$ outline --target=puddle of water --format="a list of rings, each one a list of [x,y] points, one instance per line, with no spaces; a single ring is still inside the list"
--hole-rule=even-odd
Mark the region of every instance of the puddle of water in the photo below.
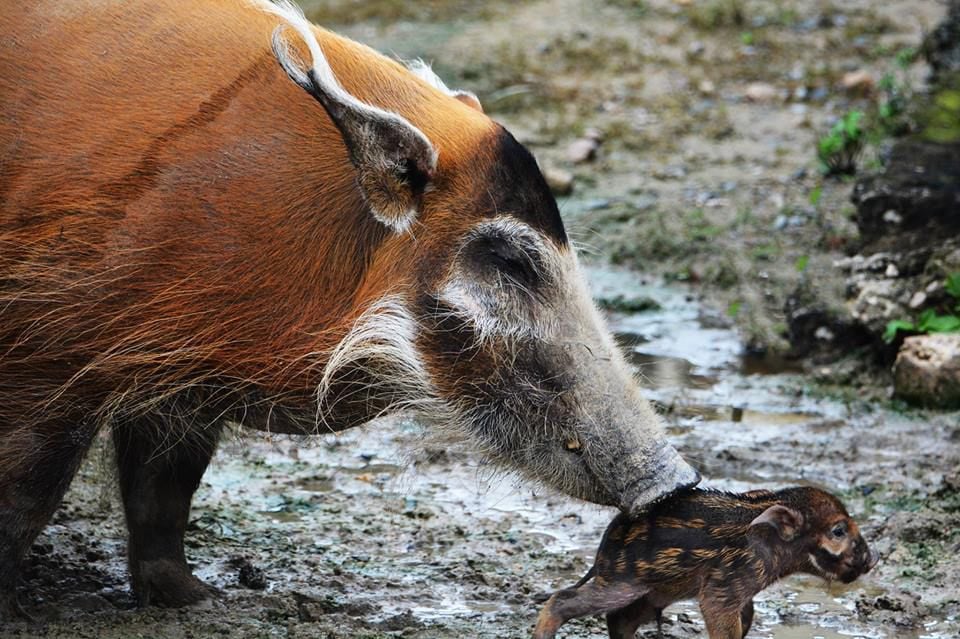
[[[739,372],[744,375],[773,375],[787,373],[803,373],[803,368],[801,362],[788,359],[780,355],[769,353],[761,353],[745,352],[740,359]]]
[[[665,357],[635,350],[627,351],[627,360],[636,368],[642,379],[644,386],[655,388],[708,388],[717,382],[717,377],[694,372],[694,365],[687,360],[679,357]]]

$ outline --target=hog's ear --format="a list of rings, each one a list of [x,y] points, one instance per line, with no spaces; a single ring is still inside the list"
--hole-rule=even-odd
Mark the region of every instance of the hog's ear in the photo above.
[[[423,133],[402,116],[362,102],[346,91],[337,80],[320,47],[311,25],[297,8],[287,3],[279,3],[267,9],[285,19],[307,44],[313,63],[307,69],[291,51],[283,35],[283,26],[277,27],[273,34],[272,45],[275,56],[288,76],[321,104],[341,134],[357,173],[358,186],[373,215],[381,222],[397,232],[405,232],[416,218],[424,189],[434,176],[437,163],[437,151]]]
[[[803,526],[803,515],[797,511],[782,505],[775,505],[768,508],[751,522],[749,529],[751,533],[762,531],[768,527],[772,527],[783,541],[792,541]]]

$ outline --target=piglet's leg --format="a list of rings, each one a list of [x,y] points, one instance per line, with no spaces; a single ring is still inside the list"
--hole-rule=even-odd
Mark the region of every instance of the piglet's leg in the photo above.
[[[610,613],[606,617],[610,639],[633,639],[640,625],[659,619],[659,610],[649,603],[648,597],[642,597],[625,607]]]
[[[709,639],[743,639],[743,633],[739,606],[730,610],[722,609],[714,605],[709,605],[707,601],[701,600],[701,606]]]
[[[550,598],[541,612],[533,635],[534,639],[552,639],[560,626],[570,619],[620,609],[646,594],[649,589],[638,585],[594,581],[578,588],[570,588],[559,591]]]

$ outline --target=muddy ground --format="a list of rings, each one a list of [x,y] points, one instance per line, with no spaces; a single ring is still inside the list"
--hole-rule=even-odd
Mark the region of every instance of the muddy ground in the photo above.
[[[813,159],[814,140],[838,114],[876,99],[868,90],[842,90],[842,74],[863,69],[876,79],[892,69],[904,83],[920,86],[926,71],[921,63],[895,64],[943,14],[941,4],[916,0],[869,2],[554,0],[525,3],[355,1],[314,4],[315,17],[382,50],[429,59],[450,84],[475,90],[490,112],[530,144],[544,165],[574,173],[574,193],[560,202],[567,222],[589,258],[591,283],[645,384],[667,419],[674,443],[704,472],[708,485],[733,489],[810,482],[840,493],[883,558],[873,574],[847,588],[797,576],[760,594],[753,637],[949,638],[960,634],[960,414],[910,411],[891,401],[865,401],[859,388],[818,385],[818,377],[836,377],[770,357],[743,356],[748,347],[782,345],[782,301],[803,278],[833,278],[829,264],[856,240],[847,182],[820,179]],[[188,556],[199,575],[222,591],[219,600],[188,610],[136,609],[127,585],[122,514],[111,475],[107,441],[92,452],[63,506],[31,552],[22,599],[40,622],[0,625],[1,637],[431,637],[526,637],[537,615],[534,594],[572,583],[585,571],[611,513],[493,475],[468,451],[424,448],[417,423],[398,417],[336,436],[302,439],[235,432],[224,441],[197,497],[188,539]],[[695,605],[679,604],[667,609],[666,637],[695,636],[704,629]],[[604,139],[595,161],[573,164],[566,147],[593,127]],[[564,637],[605,637],[602,619],[587,619],[565,626]],[[750,83],[770,85],[775,93],[747,100]],[[883,151],[882,140],[863,161]]]

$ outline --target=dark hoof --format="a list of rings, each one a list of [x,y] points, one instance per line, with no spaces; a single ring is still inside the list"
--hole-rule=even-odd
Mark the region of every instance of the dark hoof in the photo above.
[[[191,605],[216,597],[219,593],[216,589],[206,584],[194,576],[186,565],[180,562],[168,560],[139,561],[139,569],[134,581],[134,590],[140,606],[181,607]]]

